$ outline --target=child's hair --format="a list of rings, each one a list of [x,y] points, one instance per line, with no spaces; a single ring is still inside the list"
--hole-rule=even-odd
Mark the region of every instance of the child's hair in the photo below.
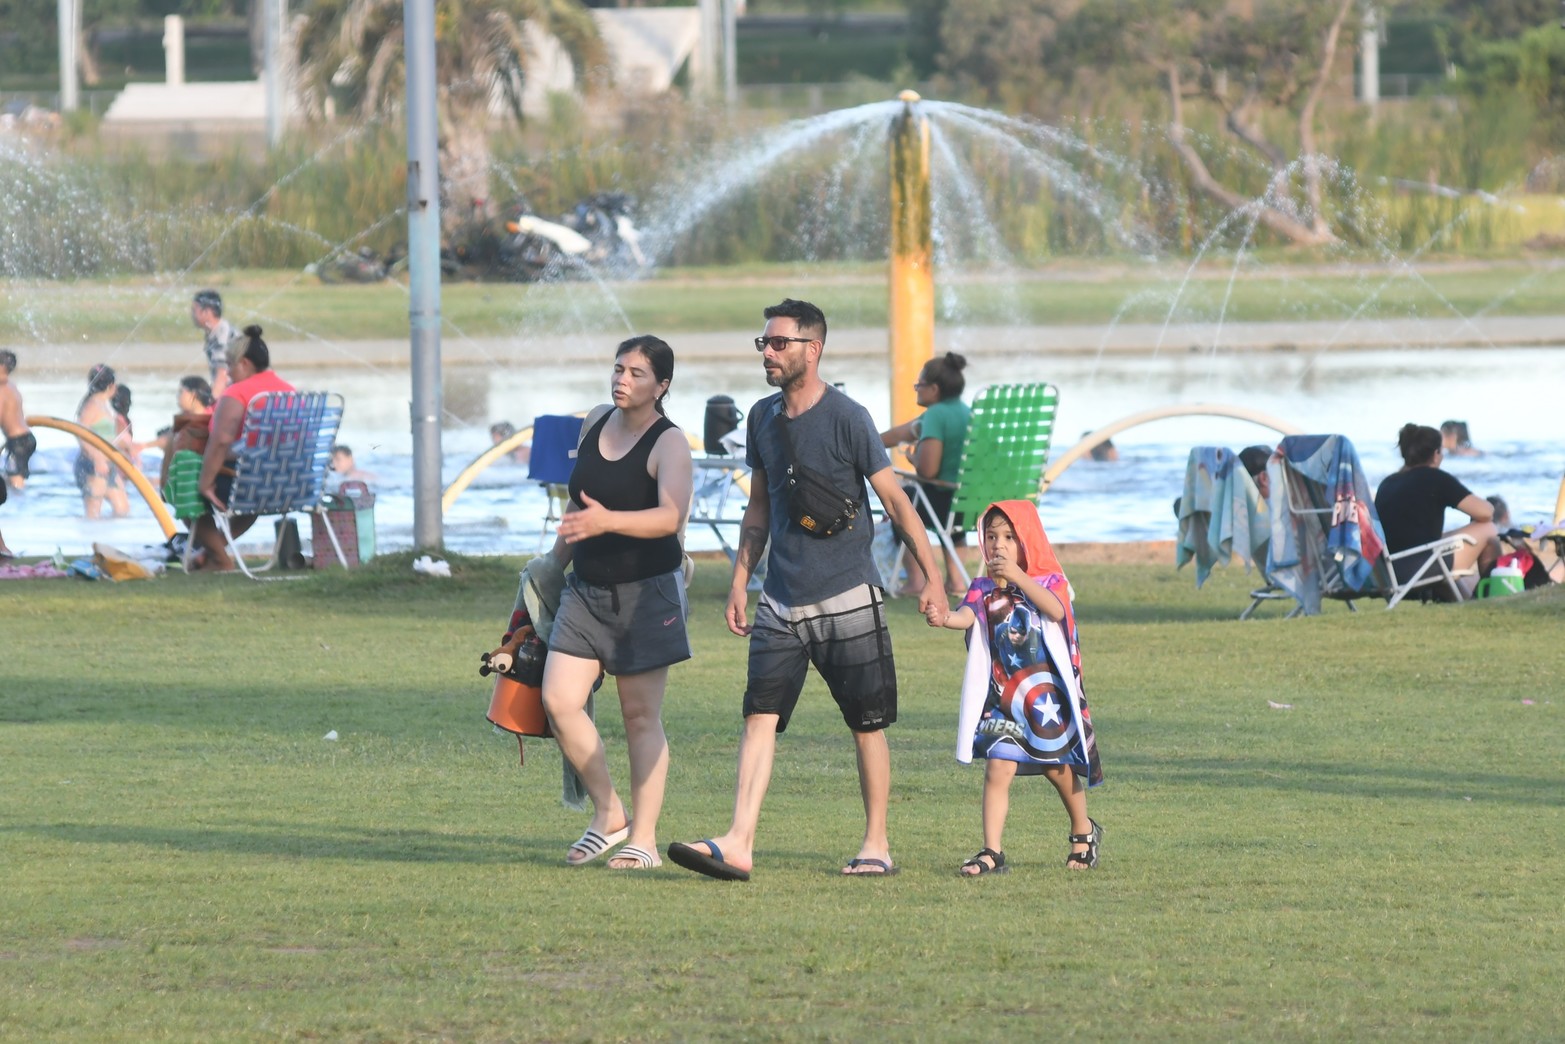
[[[180,380],[180,388],[191,393],[201,406],[210,408],[214,405],[214,400],[209,382],[204,378],[197,376],[186,376]]]

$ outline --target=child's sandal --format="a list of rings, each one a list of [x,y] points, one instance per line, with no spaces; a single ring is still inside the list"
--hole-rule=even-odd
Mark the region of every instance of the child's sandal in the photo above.
[[[1089,846],[1086,852],[1072,852],[1067,856],[1066,865],[1072,868],[1079,866],[1086,869],[1096,868],[1099,861],[1099,849],[1103,833],[1102,827],[1094,820],[1089,818],[1093,830],[1087,834],[1068,834],[1069,841],[1072,845],[1085,844]]]
[[[989,874],[1000,874],[1008,872],[1004,853],[986,847],[974,856],[962,864],[961,875],[974,877]],[[968,873],[967,868],[977,867],[976,873]]]

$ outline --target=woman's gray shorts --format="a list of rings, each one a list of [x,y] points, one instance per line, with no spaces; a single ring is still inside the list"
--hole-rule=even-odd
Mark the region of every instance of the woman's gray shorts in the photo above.
[[[687,606],[681,571],[677,571],[640,581],[601,586],[587,583],[570,574],[548,643],[550,650],[599,662],[607,673],[618,676],[639,674],[689,659],[691,654],[686,628]]]

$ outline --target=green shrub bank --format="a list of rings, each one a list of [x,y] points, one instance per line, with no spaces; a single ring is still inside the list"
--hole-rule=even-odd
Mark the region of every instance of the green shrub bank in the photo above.
[[[56,151],[0,148],[0,276],[57,278],[207,267],[295,268],[362,245],[383,253],[404,237],[405,151],[400,127],[372,126],[301,133],[272,153],[237,149],[211,160],[110,153],[87,136]],[[1179,256],[1279,245],[1275,235],[1189,191],[1178,159],[1152,124],[1097,121],[1035,130],[1024,153],[1004,141],[1014,130],[974,145],[959,176],[936,152],[937,207],[954,216],[939,247],[947,258],[1032,264],[1058,257]],[[1330,170],[1326,210],[1345,255],[1510,253],[1542,232],[1559,231],[1558,208],[1541,199],[1514,206],[1528,175],[1525,120],[1508,123],[1476,100],[1455,111],[1414,101],[1374,124],[1350,115],[1328,147],[1342,160]],[[681,235],[655,245],[664,264],[689,265],[883,258],[887,239],[885,145],[879,130],[868,128],[769,164]],[[498,203],[522,195],[540,215],[557,216],[594,191],[627,191],[643,202],[642,224],[652,229],[700,200],[674,195],[703,177],[692,157],[736,154],[753,139],[721,115],[667,102],[631,116],[623,133],[586,130],[574,106],[563,104],[552,126],[495,136],[492,193]],[[1213,174],[1255,199],[1266,194],[1271,174],[1212,135],[1201,145]],[[1456,192],[1447,186],[1485,188],[1493,197]],[[465,212],[467,201],[447,201],[448,212]]]

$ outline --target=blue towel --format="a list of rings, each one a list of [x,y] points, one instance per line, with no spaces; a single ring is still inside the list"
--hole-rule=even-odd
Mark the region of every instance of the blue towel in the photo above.
[[[1384,538],[1366,479],[1351,441],[1341,435],[1285,437],[1270,463],[1272,531],[1268,568],[1269,577],[1297,599],[1308,615],[1319,613],[1322,598],[1378,594],[1389,586]]]
[[[1230,564],[1236,551],[1247,570],[1254,562],[1263,561],[1270,533],[1255,485],[1243,468],[1238,466],[1236,454],[1224,447],[1194,447],[1189,454],[1180,509],[1178,538],[1176,544],[1176,568],[1195,560],[1197,588],[1202,586],[1216,563]]]

